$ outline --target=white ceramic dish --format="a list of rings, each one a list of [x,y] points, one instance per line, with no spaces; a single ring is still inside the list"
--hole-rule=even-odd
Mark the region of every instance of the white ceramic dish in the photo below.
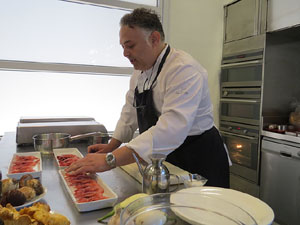
[[[22,208],[30,206],[36,202],[40,201],[46,194],[47,192],[47,190],[44,186],[44,190],[43,193],[37,196],[30,201],[24,203],[23,205],[13,207],[17,210],[22,209]]]
[[[242,209],[246,212],[253,217],[257,224],[262,225],[269,225],[273,223],[274,217],[274,213],[272,209],[265,203],[259,199],[245,193],[229,189],[213,187],[195,187],[191,188],[183,189],[177,192],[178,194],[183,193],[187,193],[191,194],[191,199],[187,199],[177,198],[175,192],[171,197],[171,202],[175,204],[181,204],[188,201],[188,204],[194,204],[198,207],[202,206],[203,201],[198,201],[197,198],[193,198],[192,196],[197,196],[194,194],[202,194],[207,196],[211,196],[215,198],[218,198],[234,205]],[[202,221],[199,219],[199,215],[196,214],[188,217],[193,223],[191,224],[198,224],[197,221]],[[186,217],[186,212],[178,212],[182,216]],[[208,207],[205,204],[203,207]]]
[[[33,176],[33,178],[40,178],[42,173],[42,161],[40,152],[27,152],[25,153],[15,153],[12,158],[8,171],[7,177],[12,178],[19,179],[24,175],[29,174]],[[32,172],[14,173],[10,172],[12,171],[12,165],[14,161],[17,156],[33,156],[38,158],[39,160],[39,161],[33,168],[34,171]]]
[[[147,196],[136,200],[125,208],[121,213],[121,225],[159,224],[180,225],[186,224],[199,225],[257,225],[256,221],[246,212],[242,209],[224,200],[201,194],[180,193],[160,193]]]
[[[66,189],[71,197],[72,201],[79,212],[84,212],[96,210],[104,208],[111,207],[117,202],[118,198],[118,196],[110,189],[108,185],[107,185],[96,175],[93,177],[104,190],[104,196],[109,197],[106,199],[100,200],[83,203],[78,203],[74,195],[73,196],[73,191],[71,187],[67,184],[67,182],[64,177],[65,172],[63,171],[65,170],[59,170],[59,173],[62,180]]]
[[[71,154],[80,157],[78,158],[83,158],[83,156],[80,151],[76,148],[60,148],[56,149],[53,149],[54,156],[57,163],[59,169],[62,169],[68,166],[60,166],[60,165],[59,161],[57,157],[60,156],[67,154]]]

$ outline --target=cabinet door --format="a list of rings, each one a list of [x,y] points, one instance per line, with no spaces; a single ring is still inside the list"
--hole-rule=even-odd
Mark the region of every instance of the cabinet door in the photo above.
[[[238,40],[245,38],[250,37],[257,34],[258,7],[258,4],[256,0],[241,0],[225,6],[225,42],[228,42]]]
[[[300,1],[298,0],[269,0],[268,5],[268,12],[267,27],[267,31],[273,31],[282,29],[290,27],[297,25],[300,25]]]

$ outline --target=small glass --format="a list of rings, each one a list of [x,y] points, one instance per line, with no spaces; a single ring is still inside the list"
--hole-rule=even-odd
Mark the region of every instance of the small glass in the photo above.
[[[204,177],[198,174],[189,174],[189,176],[183,180],[184,185],[186,188],[195,187],[200,187],[205,185],[208,180]]]

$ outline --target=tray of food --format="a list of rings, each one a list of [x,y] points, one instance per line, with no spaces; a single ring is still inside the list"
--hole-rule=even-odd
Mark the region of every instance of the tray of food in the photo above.
[[[71,224],[68,218],[65,216],[59,213],[53,212],[48,204],[38,202],[33,204],[33,205],[29,207],[25,207],[22,209],[18,211],[11,205],[9,204],[4,207],[3,208],[0,204],[0,221],[4,223],[4,224],[25,225],[33,224],[46,225],[52,224],[69,225]]]
[[[59,170],[59,173],[64,185],[70,196],[75,206],[79,212],[83,212],[96,210],[113,206],[117,202],[118,197],[110,188],[110,187],[103,182],[98,175],[94,174],[86,174],[72,175],[67,173],[63,170]]]
[[[46,194],[48,189],[44,188],[39,180],[39,179],[34,178],[29,174],[25,174],[27,175],[24,175],[18,180],[14,178],[9,178],[1,180],[2,182],[2,189],[1,194],[0,203],[2,206],[6,206],[7,204],[11,204],[16,209],[20,209],[27,206],[31,205],[36,202],[37,202],[43,198]]]
[[[34,178],[38,178],[41,176],[42,170],[42,163],[41,156],[40,152],[28,152],[24,153],[15,153],[13,156],[9,166],[7,177],[12,178],[19,179],[24,175],[29,174]]]
[[[54,156],[56,161],[59,168],[60,169],[67,167],[81,158],[83,158],[83,156],[80,151],[76,148],[60,148],[56,149],[53,149]]]

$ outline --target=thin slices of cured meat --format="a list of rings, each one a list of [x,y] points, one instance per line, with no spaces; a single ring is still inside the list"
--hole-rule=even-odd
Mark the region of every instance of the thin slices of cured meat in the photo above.
[[[13,160],[11,164],[10,171],[10,173],[20,173],[29,172],[33,172],[35,171],[34,167],[40,162],[40,159],[34,156],[22,156],[16,155]]]
[[[71,154],[64,154],[62,155],[58,155],[57,157],[59,164],[59,166],[69,166],[74,162],[78,161],[80,159],[77,155]]]
[[[64,177],[68,185],[74,189],[73,194],[75,198],[78,203],[84,203],[94,201],[102,200],[107,198],[104,194],[104,190],[98,182],[94,179],[88,175],[84,174],[75,175],[71,175],[67,173],[65,173]]]

